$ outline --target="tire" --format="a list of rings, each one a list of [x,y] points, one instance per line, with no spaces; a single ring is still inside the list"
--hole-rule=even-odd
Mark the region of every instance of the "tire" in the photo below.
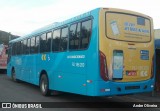
[[[16,75],[16,73],[14,69],[12,69],[11,78],[13,81],[17,82]]]
[[[40,88],[42,95],[46,96],[50,96],[51,92],[49,89],[49,85],[48,76],[47,78],[46,74],[43,74],[40,79]]]

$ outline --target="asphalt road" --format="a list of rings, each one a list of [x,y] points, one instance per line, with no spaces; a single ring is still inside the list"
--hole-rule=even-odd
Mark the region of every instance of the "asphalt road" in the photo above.
[[[123,96],[105,97],[91,97],[73,94],[67,93],[62,93],[61,95],[57,96],[52,96],[46,97],[42,96],[40,92],[39,87],[23,82],[19,82],[21,83],[14,82],[5,74],[0,74],[0,102],[50,102],[57,103],[59,102],[64,104],[68,102],[74,103],[75,102],[79,102],[81,103],[77,103],[81,106],[80,108],[53,108],[37,109],[24,109],[22,110],[31,111],[58,111],[83,111],[118,111],[136,111],[134,110],[141,111],[149,111],[154,110],[152,111],[160,110],[160,109],[156,108],[157,109],[149,108],[145,109],[141,108],[137,109],[138,108],[133,108],[129,109],[127,108],[119,109],[121,108],[116,108],[116,106],[112,108],[86,108],[86,106],[83,107],[85,108],[81,108],[84,105],[83,102],[96,102],[94,101],[103,102],[107,102],[105,103],[114,102],[120,102],[120,104],[123,104],[127,105],[127,102],[142,102],[155,101],[160,102],[160,96],[159,98],[155,96],[156,97],[151,97],[150,94],[136,95]],[[21,111],[22,109],[7,109],[7,111],[17,111],[17,110]],[[0,109],[0,111],[6,111],[6,109]]]

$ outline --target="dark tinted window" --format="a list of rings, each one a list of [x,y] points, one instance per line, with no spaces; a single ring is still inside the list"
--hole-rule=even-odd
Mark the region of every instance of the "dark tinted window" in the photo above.
[[[75,24],[71,25],[69,33],[70,33],[69,49],[72,50],[85,49],[87,48],[90,41],[91,31],[91,20],[89,20]]]
[[[35,53],[35,37],[32,37],[31,39],[31,43],[30,52],[31,54]]]
[[[47,51],[47,47],[46,43],[47,39],[46,38],[46,34],[42,34],[44,35],[41,35],[40,44],[40,52],[42,53]]]
[[[19,41],[18,43],[17,41],[16,53],[18,55],[22,54],[21,53],[21,41]]]
[[[30,54],[30,39],[27,39],[27,43],[26,54]]]
[[[39,51],[39,42],[40,44],[39,40],[39,36],[36,37],[35,49],[35,53],[38,53]]]
[[[51,50],[51,44],[52,32],[48,32],[50,33],[47,33],[47,44],[46,42],[47,48],[47,52],[50,52]]]
[[[23,41],[21,41],[20,53],[23,54]]]
[[[60,45],[61,43],[60,47],[60,51],[64,51],[67,50],[68,36],[68,27],[64,28],[63,27],[61,34],[61,40]]]
[[[60,47],[60,29],[56,30],[55,30],[53,34],[52,48],[53,51],[59,51]]]
[[[23,54],[26,54],[27,46],[27,40],[24,40],[23,43]]]
[[[87,20],[89,21],[82,22],[81,35],[81,49],[83,49],[87,48],[90,40],[91,32],[91,20]]]
[[[79,39],[80,41],[80,23],[76,24],[71,25],[70,30],[70,40],[69,44],[71,45],[69,45],[69,49],[74,50],[75,49],[79,49],[80,44]]]
[[[16,43],[13,43],[12,50],[12,55],[16,55]]]

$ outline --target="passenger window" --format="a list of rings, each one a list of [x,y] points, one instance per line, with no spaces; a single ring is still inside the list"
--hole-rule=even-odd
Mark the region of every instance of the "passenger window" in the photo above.
[[[26,54],[26,49],[27,51],[26,47],[27,49],[27,40],[24,40],[23,43],[23,54]]]
[[[16,43],[13,43],[12,55],[16,55]]]
[[[72,50],[85,49],[87,48],[90,41],[91,31],[91,20],[86,21],[75,24],[71,25],[69,33],[70,34],[69,41],[69,49]]]
[[[91,20],[87,20],[89,21],[82,22],[81,35],[81,49],[83,49],[87,48],[90,40],[91,32]]]
[[[46,34],[42,34],[41,36],[40,43],[40,52],[42,53],[47,51],[47,47],[46,42],[47,41],[46,38]]]
[[[64,28],[63,27],[61,34],[61,38],[60,47],[60,51],[66,51],[67,50],[68,38],[68,27]]]
[[[23,54],[23,41],[21,41],[20,53]]]
[[[30,54],[30,39],[27,39],[27,47],[26,54]]]
[[[60,29],[56,30],[55,30],[53,34],[52,47],[52,51],[59,51],[60,49]]]
[[[75,46],[75,40],[76,32],[76,28],[77,24],[74,24],[70,26],[69,35],[70,35],[69,40],[69,49],[71,50],[76,49]]]
[[[71,25],[70,30],[70,39],[69,37],[70,41],[69,44],[70,42],[69,48],[70,50],[79,49],[79,39],[80,35],[79,37],[80,33],[80,22],[78,25],[76,24]]]
[[[47,45],[46,43],[47,47],[47,52],[50,52],[51,50],[51,44],[52,32],[48,32],[50,33],[47,33]]]
[[[36,37],[35,49],[35,53],[38,53],[39,51],[39,36]]]
[[[20,55],[21,46],[21,42],[19,42],[21,41],[17,42],[17,50],[16,48],[17,52],[17,55]]]
[[[31,45],[30,52],[31,54],[35,53],[35,37],[32,37],[31,40]]]

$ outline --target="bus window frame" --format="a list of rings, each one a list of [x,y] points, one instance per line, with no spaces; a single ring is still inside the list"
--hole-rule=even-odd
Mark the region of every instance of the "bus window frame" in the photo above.
[[[70,29],[71,25],[77,24],[77,26],[80,22],[80,32],[81,32],[82,24],[82,22],[85,22],[91,20],[91,34],[89,40],[88,46],[85,48],[80,48],[81,44],[81,33],[80,34],[80,44],[79,49],[69,49],[69,45],[68,48],[68,50],[72,52],[73,51],[79,51],[88,50],[88,49],[90,45],[92,35],[93,29],[93,18],[94,20],[93,16],[91,16],[84,18],[84,19],[72,22],[69,26],[69,31],[70,33]],[[69,39],[70,39],[70,35],[69,34]],[[69,41],[70,41],[70,40],[69,40]]]

